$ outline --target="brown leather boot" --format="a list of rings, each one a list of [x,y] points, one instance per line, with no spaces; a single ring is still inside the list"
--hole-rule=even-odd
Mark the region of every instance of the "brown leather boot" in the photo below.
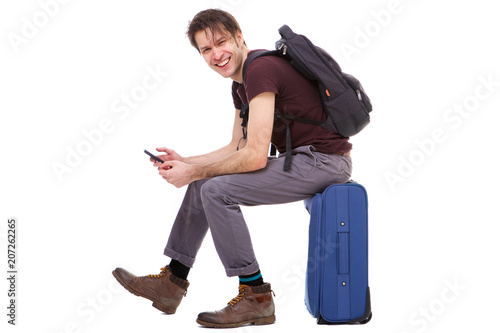
[[[249,324],[262,325],[271,324],[275,322],[275,309],[273,300],[271,287],[268,282],[260,286],[254,286],[252,287],[244,285],[239,285],[239,295],[232,299],[225,308],[218,311],[210,312],[203,312],[198,315],[197,323],[205,327],[218,328],[233,328]]]
[[[121,268],[117,268],[111,273],[123,287],[136,296],[140,296],[153,301],[152,306],[167,314],[174,314],[184,295],[186,294],[189,282],[178,277],[172,274],[171,269],[167,266],[162,268],[160,274],[138,277]]]

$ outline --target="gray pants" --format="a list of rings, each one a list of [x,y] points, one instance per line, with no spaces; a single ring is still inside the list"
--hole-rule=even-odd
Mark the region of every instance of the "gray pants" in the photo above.
[[[265,168],[253,172],[221,176],[197,181],[190,184],[172,229],[164,254],[189,267],[193,266],[198,251],[209,228],[211,232],[217,252],[225,268],[227,276],[247,275],[256,272],[259,268],[253,249],[250,235],[239,205],[249,206],[287,203],[306,199],[334,184],[347,182],[351,174],[352,166],[350,157],[333,154],[331,155],[317,152],[312,146],[295,148],[292,152],[291,170],[283,172],[284,155],[270,160]]]

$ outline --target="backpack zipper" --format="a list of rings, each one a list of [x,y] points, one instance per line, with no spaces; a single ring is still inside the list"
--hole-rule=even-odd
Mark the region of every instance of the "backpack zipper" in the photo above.
[[[326,60],[323,55],[319,52],[314,44],[306,38],[304,36],[304,39],[309,46],[318,58],[329,68],[332,73],[343,86],[345,89],[349,89],[350,87],[344,82],[344,78],[339,74],[337,73],[335,69],[330,68],[331,66]],[[287,50],[287,46],[285,43],[281,42],[279,47],[278,50],[282,50],[282,54],[286,56]],[[305,64],[301,59],[301,61],[305,66]],[[359,99],[359,94],[358,97]]]

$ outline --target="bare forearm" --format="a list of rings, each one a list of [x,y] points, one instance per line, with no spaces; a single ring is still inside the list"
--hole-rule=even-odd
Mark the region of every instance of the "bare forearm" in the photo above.
[[[250,172],[263,168],[267,165],[268,150],[271,139],[272,133],[274,114],[274,106],[275,94],[270,92],[266,92],[259,95],[250,101],[250,107],[253,111],[248,123],[247,129],[250,134],[243,144],[241,149],[237,151],[235,148],[238,136],[238,122],[236,119],[233,131],[233,138],[232,142],[234,149],[231,153],[222,158],[216,159],[204,164],[197,164],[193,165],[193,174],[195,179],[201,179],[230,174]],[[227,153],[229,151],[223,150]]]
[[[168,182],[177,187],[181,187],[199,179],[204,179],[218,176],[255,171],[266,167],[267,163],[269,145],[271,140],[273,126],[275,93],[270,92],[265,92],[253,98],[250,102],[250,107],[253,111],[247,125],[247,130],[251,135],[241,141],[241,131],[239,114],[239,110],[235,110],[235,121],[233,127],[232,139],[230,144],[215,151],[204,155],[191,157],[165,160],[160,166],[160,175]],[[163,150],[169,154],[168,150]],[[238,145],[240,149],[237,150]]]
[[[265,167],[267,163],[267,155],[263,156],[262,154],[251,149],[242,149],[216,161],[204,164],[200,164],[194,165],[195,179],[201,179],[230,174],[241,173],[254,171]]]
[[[236,152],[236,146],[231,143],[230,144],[210,153],[202,155],[187,157],[183,158],[183,162],[189,164],[206,164],[214,162],[222,159]]]

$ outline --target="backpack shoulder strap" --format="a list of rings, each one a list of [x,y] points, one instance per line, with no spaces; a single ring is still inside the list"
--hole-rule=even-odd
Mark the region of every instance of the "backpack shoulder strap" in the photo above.
[[[243,65],[242,76],[242,83],[244,87],[245,78],[247,69],[251,62],[259,57],[263,56],[274,55],[278,55],[278,52],[274,51],[264,50],[257,50],[248,55]],[[249,107],[248,103],[244,105],[242,105],[242,109],[240,111],[240,117],[242,118],[242,122],[241,126],[245,129],[247,125],[248,119],[248,115]],[[244,134],[245,139],[246,138],[246,134]]]

